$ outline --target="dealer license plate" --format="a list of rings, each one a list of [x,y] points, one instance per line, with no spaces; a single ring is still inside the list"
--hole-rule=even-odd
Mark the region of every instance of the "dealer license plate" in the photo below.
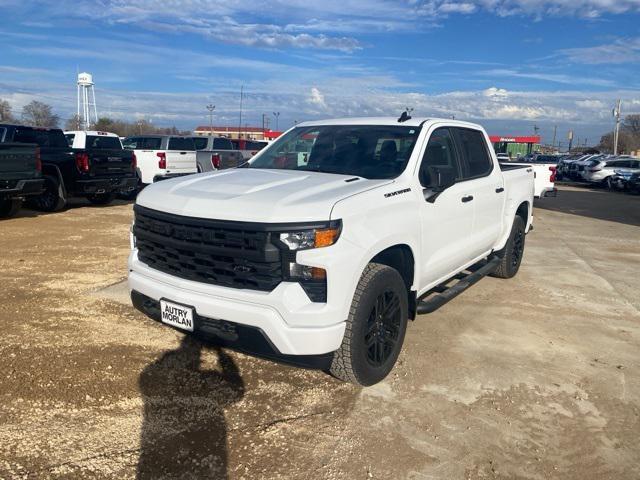
[[[167,301],[161,299],[161,319],[163,323],[185,330],[190,331],[194,331],[193,308],[187,307]]]

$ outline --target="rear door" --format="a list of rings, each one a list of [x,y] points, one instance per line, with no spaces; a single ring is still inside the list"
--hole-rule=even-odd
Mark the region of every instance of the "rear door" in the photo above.
[[[463,166],[462,183],[466,188],[467,194],[474,207],[474,218],[469,249],[472,258],[475,258],[489,251],[495,246],[502,229],[502,215],[506,192],[503,177],[498,165],[494,163],[483,131],[473,129],[456,127],[452,129],[455,133],[456,143]]]
[[[196,166],[196,155],[195,146],[192,138],[184,137],[169,137],[167,146],[166,155],[167,166],[166,171],[167,174],[178,174],[195,173],[197,169]]]
[[[435,167],[452,170],[459,182],[444,191],[432,203],[425,201],[419,203],[422,239],[422,252],[421,285],[429,285],[448,276],[468,262],[472,258],[469,252],[473,225],[474,207],[473,203],[465,200],[469,193],[465,184],[462,180],[462,171],[453,135],[449,128],[438,128],[431,133],[420,165],[419,178],[423,187],[429,183],[428,167]]]

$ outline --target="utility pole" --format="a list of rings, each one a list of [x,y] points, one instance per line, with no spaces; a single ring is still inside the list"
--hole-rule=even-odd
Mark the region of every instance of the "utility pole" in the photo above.
[[[553,139],[552,144],[552,148],[556,148],[555,147],[557,132],[557,125],[555,125],[554,128]]]
[[[613,155],[617,155],[618,151],[619,134],[619,130],[621,113],[621,99],[618,99],[616,106],[613,111],[613,115],[615,119],[614,142],[614,146]]]
[[[210,128],[210,135],[213,136],[213,113],[215,109],[215,105],[211,104],[209,104],[205,106],[209,112]]]
[[[278,131],[278,124],[279,120],[280,112],[273,112],[274,117],[275,115],[276,122],[275,126],[275,130]]]
[[[573,139],[574,134],[573,130],[570,130],[568,134],[568,139],[569,143],[568,144],[568,152],[570,153],[571,151]]]
[[[243,90],[243,85],[241,85],[240,96],[239,116],[239,120],[238,137],[240,139],[242,135],[241,136],[242,126],[242,117],[243,99],[244,95]]]
[[[533,128],[534,130],[534,135],[537,136],[538,136],[538,133],[540,129],[537,125],[538,124],[534,124]]]

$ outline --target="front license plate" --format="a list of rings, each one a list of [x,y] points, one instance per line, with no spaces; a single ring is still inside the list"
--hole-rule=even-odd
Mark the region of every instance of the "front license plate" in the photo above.
[[[185,330],[190,331],[194,331],[193,308],[188,307],[163,300],[161,300],[161,319],[163,323]]]

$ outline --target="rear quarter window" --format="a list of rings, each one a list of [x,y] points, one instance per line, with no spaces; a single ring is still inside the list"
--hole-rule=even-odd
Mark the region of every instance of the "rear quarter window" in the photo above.
[[[176,137],[170,137],[168,144],[168,150],[182,150],[180,151],[191,150],[191,151],[195,150],[194,140],[190,138]]]
[[[493,165],[489,155],[487,145],[481,131],[462,128],[456,128],[457,137],[457,141],[464,165],[463,179],[470,179],[488,175],[493,170]]]
[[[193,138],[194,145],[196,150],[202,150],[206,149],[207,145],[207,138],[199,137],[195,137],[197,138]]]
[[[217,150],[232,150],[235,148],[234,147],[231,141],[227,138],[214,138],[213,144],[213,148]]]

